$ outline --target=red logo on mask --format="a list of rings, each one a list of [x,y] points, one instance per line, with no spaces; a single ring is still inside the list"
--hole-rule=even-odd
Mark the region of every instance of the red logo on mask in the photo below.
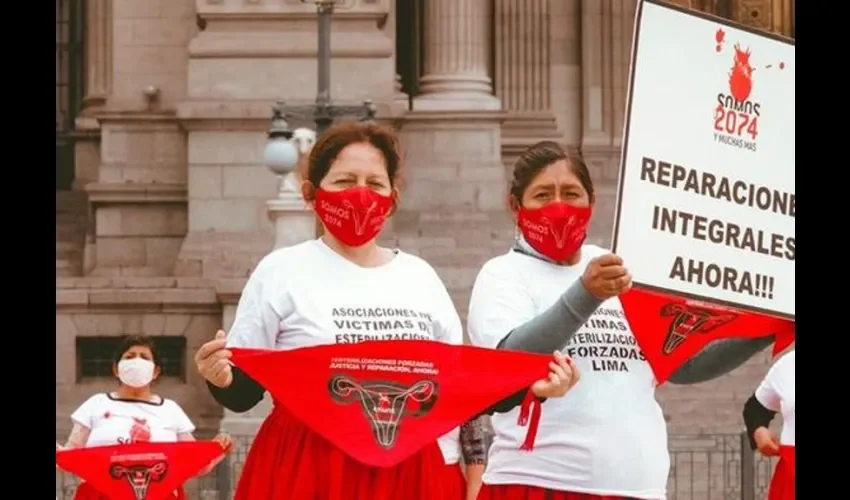
[[[578,207],[562,202],[552,202],[538,209],[520,209],[518,213],[518,225],[527,243],[543,255],[557,262],[563,262],[573,255],[581,246],[585,240],[588,226],[592,211],[590,207]]]
[[[317,188],[314,209],[327,231],[344,244],[353,247],[361,246],[375,238],[383,228],[388,214],[393,205],[393,198],[389,196],[384,196],[366,187],[355,187],[340,191],[327,191]]]

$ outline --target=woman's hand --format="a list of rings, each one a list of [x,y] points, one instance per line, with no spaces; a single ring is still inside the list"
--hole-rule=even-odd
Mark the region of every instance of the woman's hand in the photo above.
[[[226,335],[224,331],[219,330],[214,339],[202,345],[195,355],[194,359],[198,370],[202,377],[214,385],[220,388],[226,388],[230,386],[233,380],[232,366],[230,362],[231,351],[225,348],[226,344]]]
[[[757,427],[753,435],[758,451],[764,456],[769,457],[778,456],[780,452],[780,446],[778,442],[767,427]]]
[[[233,442],[232,438],[229,434],[222,432],[215,436],[212,441],[217,442],[227,454],[228,453],[233,450],[232,449]]]
[[[590,294],[600,300],[605,300],[622,294],[628,291],[632,285],[631,275],[623,265],[623,261],[619,256],[612,254],[607,254],[592,259],[586,268],[581,278],[583,285]]]
[[[65,449],[63,446],[58,443],[58,440],[56,443],[56,452],[61,451]],[[56,470],[60,470],[60,468],[57,463],[56,468]]]
[[[555,361],[549,363],[550,372],[549,377],[539,380],[532,385],[531,389],[534,395],[538,398],[551,398],[564,396],[580,379],[580,372],[569,357],[565,356],[560,351],[555,351],[554,355]]]

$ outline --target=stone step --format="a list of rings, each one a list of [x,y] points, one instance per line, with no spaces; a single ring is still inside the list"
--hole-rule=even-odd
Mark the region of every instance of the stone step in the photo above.
[[[65,259],[70,260],[75,259],[82,255],[83,247],[82,242],[60,241],[56,241],[56,259]]]
[[[75,191],[56,191],[56,209],[57,213],[86,213],[88,206],[87,197],[86,193]]]
[[[83,225],[87,223],[88,217],[86,213],[58,212],[56,214],[56,224],[79,224]]]
[[[61,228],[57,227],[56,237],[56,241],[59,242],[59,241],[72,243],[76,244],[81,245],[85,242],[86,237],[84,232],[76,228]]]
[[[74,222],[56,222],[56,229],[57,239],[60,232],[63,234],[68,235],[75,234],[75,235],[79,234],[86,235],[86,224],[82,223]]]
[[[62,260],[56,259],[56,277],[66,277],[81,276],[81,266],[79,263],[66,260]]]

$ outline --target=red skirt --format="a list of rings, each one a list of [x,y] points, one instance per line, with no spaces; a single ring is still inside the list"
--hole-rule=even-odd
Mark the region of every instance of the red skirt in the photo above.
[[[776,466],[769,488],[768,496],[768,500],[795,500],[795,446],[780,446],[780,459]]]
[[[598,495],[592,494],[558,491],[523,485],[485,485],[482,486],[476,500],[629,500],[625,497]]]
[[[74,496],[74,500],[112,500],[106,495],[101,493],[87,482],[81,482],[79,485]],[[167,500],[185,500],[186,496],[182,487],[174,492],[176,493]]]
[[[271,414],[266,418],[253,442],[240,477],[234,500],[282,500],[299,499],[324,500],[462,500],[465,495],[464,481],[459,465],[447,466],[436,441],[395,467],[381,468],[367,466],[349,457],[295,418],[278,403]]]

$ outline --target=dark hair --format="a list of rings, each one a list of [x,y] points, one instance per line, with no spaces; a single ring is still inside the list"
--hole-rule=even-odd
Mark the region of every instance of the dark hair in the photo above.
[[[510,195],[521,203],[524,192],[536,176],[546,167],[559,160],[565,160],[588,194],[589,199],[592,203],[595,197],[593,183],[587,166],[580,151],[574,148],[565,149],[557,143],[552,141],[541,141],[529,147],[523,151],[514,163],[512,180],[510,186]]]
[[[321,135],[311,149],[306,166],[306,171],[302,177],[310,182],[314,187],[318,187],[329,171],[332,164],[343,149],[351,144],[364,143],[370,144],[380,151],[386,162],[387,172],[392,187],[397,185],[401,168],[401,157],[398,136],[392,128],[374,123],[349,121],[337,124],[331,127]]]
[[[151,352],[153,362],[155,366],[160,366],[160,362],[154,342],[150,337],[142,335],[131,335],[123,338],[113,355],[113,362],[116,364],[120,362],[126,352],[129,351],[132,347],[139,346],[147,347]]]

